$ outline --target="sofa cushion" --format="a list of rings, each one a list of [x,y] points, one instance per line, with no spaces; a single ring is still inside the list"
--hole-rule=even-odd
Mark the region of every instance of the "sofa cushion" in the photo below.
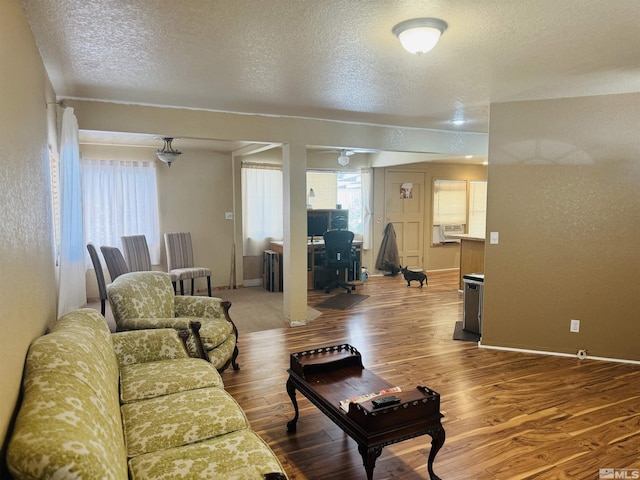
[[[217,370],[212,364],[198,358],[184,358],[180,359],[167,360],[122,366],[120,374],[120,397],[122,403],[126,403],[195,389],[211,387],[223,387],[223,382]]]
[[[178,478],[182,480],[218,479],[233,480],[263,480],[263,474],[273,472],[284,472],[282,466],[275,455],[263,440],[251,430],[244,429],[195,444],[155,452],[139,456],[129,460],[129,466],[132,480],[172,480]]]
[[[235,336],[232,323],[223,318],[210,318],[177,317],[173,318],[128,318],[120,321],[117,327],[119,331],[146,329],[169,328],[188,329],[191,322],[196,321],[202,324],[199,333],[204,349],[208,352],[217,348],[232,338],[233,342],[233,347],[235,347]],[[197,351],[192,335],[188,340],[187,345],[189,352],[192,356],[197,356]],[[230,358],[233,348],[229,351],[224,352],[229,355],[225,358]]]
[[[168,328],[145,330],[138,330],[119,332],[112,334],[113,347],[120,367],[125,365],[180,358],[187,358],[188,354],[184,342],[179,336],[178,331],[172,327]]]
[[[214,367],[219,370],[222,369],[232,356],[236,345],[236,339],[235,334],[229,336],[225,342],[219,345],[215,349],[209,350],[205,345],[205,348],[209,357],[209,360]]]
[[[122,405],[121,408],[128,456],[131,457],[163,449],[186,445],[218,436],[249,427],[249,423],[242,409],[228,393],[220,388],[211,387],[172,394]]]

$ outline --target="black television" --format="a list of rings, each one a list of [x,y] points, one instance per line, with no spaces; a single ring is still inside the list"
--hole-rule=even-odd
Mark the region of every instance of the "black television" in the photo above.
[[[315,216],[309,215],[307,218],[307,236],[310,237],[312,242],[314,237],[322,237],[324,233],[328,230],[328,216]]]

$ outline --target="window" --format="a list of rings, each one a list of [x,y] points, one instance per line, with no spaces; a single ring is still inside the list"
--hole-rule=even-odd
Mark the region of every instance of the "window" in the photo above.
[[[466,233],[479,237],[484,237],[486,220],[486,203],[487,181],[447,180],[436,180],[434,184],[433,197],[433,238],[432,243],[436,244],[452,241],[457,241],[454,236],[449,238],[448,234]],[[470,185],[467,193],[467,183]]]
[[[469,206],[469,226],[468,233],[473,236],[480,237],[484,237],[486,233],[486,214],[487,192],[487,181],[470,181]]]
[[[160,241],[157,198],[156,169],[155,162],[92,160],[82,160],[83,217],[86,242],[92,242],[99,246],[105,245],[121,247],[120,237],[124,235],[144,234],[148,243],[152,265],[160,264]],[[87,254],[86,261],[88,268],[93,268]]]
[[[283,179],[281,166],[276,165],[243,163],[241,171],[244,255],[259,256],[262,251],[268,248],[271,240],[279,240],[283,238]]]
[[[435,180],[434,185],[433,224],[440,225],[466,224],[466,220],[467,212],[466,208],[467,200],[467,181]]]
[[[363,209],[362,176],[360,172],[347,171],[341,172],[331,172],[309,171],[307,174],[307,187],[308,193],[312,188],[315,196],[309,196],[308,203],[315,209],[335,209],[339,204],[342,209],[349,209],[349,229],[355,233],[363,233],[363,224],[364,214]]]

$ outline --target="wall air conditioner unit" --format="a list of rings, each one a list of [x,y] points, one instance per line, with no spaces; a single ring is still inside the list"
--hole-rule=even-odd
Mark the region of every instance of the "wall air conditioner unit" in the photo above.
[[[441,238],[443,238],[443,243],[459,243],[461,239],[451,236],[454,235],[459,235],[465,233],[465,224],[446,224],[444,225],[440,225]]]

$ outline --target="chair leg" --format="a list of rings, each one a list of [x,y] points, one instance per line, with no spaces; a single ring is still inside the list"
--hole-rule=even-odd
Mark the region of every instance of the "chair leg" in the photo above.
[[[209,276],[207,276],[207,284],[208,296],[211,297],[211,277]]]
[[[105,314],[106,306],[106,301],[105,299],[101,299],[101,313],[104,317]]]
[[[177,287],[176,282],[172,282],[173,287],[174,291],[174,295],[177,294]]]
[[[239,354],[239,351],[237,345],[234,348],[234,350],[231,361],[232,366],[233,370],[237,371],[240,370],[240,367],[238,363],[237,362],[237,358]]]
[[[184,295],[184,284],[183,280],[180,280],[180,294],[183,295]]]
[[[191,280],[191,294],[192,296],[195,295],[195,290],[194,288],[195,280],[193,277]]]

